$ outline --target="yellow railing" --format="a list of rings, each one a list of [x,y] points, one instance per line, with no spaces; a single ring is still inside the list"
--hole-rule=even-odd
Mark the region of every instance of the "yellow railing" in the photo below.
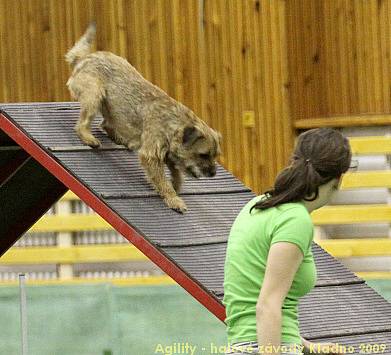
[[[160,275],[158,276],[150,276],[118,278],[84,278],[76,277],[68,279],[37,280],[27,280],[26,283],[28,285],[40,285],[44,286],[51,285],[75,285],[86,284],[105,283],[109,283],[116,286],[157,286],[172,285],[177,283],[167,275]],[[14,286],[18,284],[18,281],[1,281],[0,286]]]
[[[315,211],[311,214],[314,224],[318,225],[339,224],[371,223],[391,222],[391,205],[374,205],[371,204],[367,205],[349,205],[327,206]]]
[[[46,215],[41,218],[30,230],[30,232],[66,232],[89,231],[100,231],[113,230],[112,226],[103,219],[98,215],[94,214],[71,214],[66,216],[54,215]]]
[[[351,138],[350,143],[352,150],[353,154],[360,155],[376,155],[380,154],[391,155],[391,137],[382,136],[374,137],[359,137]]]
[[[354,257],[377,256],[391,256],[391,238],[362,238],[358,239],[346,239],[320,240],[316,242],[328,252],[334,256],[340,258],[349,257],[356,256]]]
[[[12,248],[0,258],[0,265],[41,264],[65,264],[88,263],[118,262],[139,261],[148,260],[148,258],[132,245],[128,244],[104,244],[102,245],[87,245],[67,247],[41,247],[19,248]]]
[[[325,225],[348,224],[391,223],[391,204],[372,204],[362,205],[347,205],[327,206],[315,211],[311,215],[315,225],[321,226]],[[384,236],[384,238],[369,238],[318,240],[316,242],[333,256],[341,258],[352,257],[391,256],[391,238]],[[341,187],[342,190],[356,189],[361,188],[391,188],[391,171],[383,170],[378,171],[349,172],[344,175]],[[358,137],[350,139],[353,154],[358,155],[391,155],[391,137]],[[391,270],[381,272],[363,272],[357,273],[360,277],[373,279],[380,278],[391,279]]]

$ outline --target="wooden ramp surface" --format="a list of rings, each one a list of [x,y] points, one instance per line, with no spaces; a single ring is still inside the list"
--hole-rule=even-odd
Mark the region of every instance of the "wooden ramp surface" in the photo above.
[[[79,105],[75,103],[52,103],[2,104],[0,116],[0,202],[0,256],[4,253],[51,205],[70,189],[163,270],[222,321],[226,318],[224,308],[221,302],[223,295],[223,271],[227,238],[231,224],[243,205],[254,196],[253,192],[223,168],[219,166],[216,178],[186,179],[182,194],[190,210],[184,216],[168,209],[147,183],[136,154],[115,145],[99,128],[100,116],[93,123],[93,133],[102,141],[102,149],[92,149],[83,145],[72,130],[79,114]],[[299,307],[299,322],[302,336],[313,341],[330,341],[352,346],[353,353],[376,352],[377,346],[382,346],[377,353],[391,354],[391,305],[365,283],[313,242],[312,246],[318,273],[318,280],[315,289],[302,300]]]

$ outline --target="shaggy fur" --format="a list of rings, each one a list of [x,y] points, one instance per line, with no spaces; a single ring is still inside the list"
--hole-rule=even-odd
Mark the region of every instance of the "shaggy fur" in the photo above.
[[[178,195],[183,180],[182,172],[197,178],[202,176],[213,177],[216,173],[216,160],[219,156],[221,135],[209,127],[189,109],[169,96],[162,90],[148,81],[132,66],[125,59],[108,52],[101,51],[90,53],[96,32],[95,24],[91,24],[85,33],[66,55],[66,60],[74,70],[67,84],[73,98],[79,101],[81,106],[80,117],[75,127],[77,134],[84,143],[92,147],[100,147],[100,141],[92,135],[90,127],[93,120],[99,111],[104,118],[101,127],[113,141],[132,150],[138,150],[140,160],[150,182],[163,199],[167,206],[183,214],[187,209],[185,203]],[[164,171],[165,164],[171,172],[172,181],[167,180]]]

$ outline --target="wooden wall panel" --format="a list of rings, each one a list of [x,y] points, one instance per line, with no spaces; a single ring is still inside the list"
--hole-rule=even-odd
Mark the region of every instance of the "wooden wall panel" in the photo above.
[[[292,145],[292,137],[286,89],[287,84],[285,13],[285,1],[185,0],[0,0],[0,11],[2,18],[0,25],[1,44],[0,49],[0,102],[37,101],[58,101],[71,100],[65,84],[70,73],[63,56],[82,33],[90,20],[95,19],[98,25],[97,50],[108,50],[125,57],[148,79],[191,108],[203,119],[223,134],[223,155],[220,161],[237,176],[258,192],[271,186],[275,175],[285,162]],[[254,111],[254,127],[243,127],[243,111]]]
[[[223,146],[224,155],[222,163],[258,192],[270,187],[278,170],[285,164],[292,145],[292,136],[286,87],[287,81],[285,15],[285,1],[248,1],[205,1],[205,27],[207,92],[205,101],[207,116],[211,118],[211,123],[223,133],[225,138]],[[243,127],[243,111],[253,111],[255,116],[254,127]]]
[[[389,114],[391,107],[391,87],[390,82],[391,60],[390,56],[391,48],[390,36],[391,32],[391,0],[288,0],[287,5],[287,30],[291,35],[287,45],[290,80],[291,109],[293,119],[359,114]]]

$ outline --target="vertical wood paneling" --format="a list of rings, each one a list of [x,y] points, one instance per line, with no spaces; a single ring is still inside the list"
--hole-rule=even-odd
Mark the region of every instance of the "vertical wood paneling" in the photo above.
[[[390,18],[391,0],[335,0],[331,1],[305,0],[287,1],[287,29],[289,36],[287,43],[287,51],[291,84],[290,89],[292,117],[298,119],[370,113],[381,114],[390,112],[391,98],[390,75],[391,61],[390,57],[391,47],[390,43],[391,25]]]
[[[2,19],[0,23],[0,101],[56,101],[71,100],[65,84],[71,71],[64,62],[64,54],[84,31],[90,20],[96,20],[98,27],[97,50],[108,50],[125,57],[148,79],[182,102],[223,135],[223,155],[220,162],[257,192],[270,188],[276,174],[286,162],[293,143],[292,119],[329,116],[338,114],[379,113],[389,112],[391,108],[390,100],[391,0],[289,0],[65,0],[0,0]],[[243,111],[254,111],[255,127],[243,127]]]
[[[209,1],[205,3],[206,26],[205,31],[207,66],[208,93],[205,104],[209,116],[217,117],[216,126],[225,136],[223,143],[223,164],[258,192],[270,187],[277,171],[285,164],[292,144],[292,137],[286,88],[287,82],[287,75],[284,15],[285,1],[239,1],[231,0],[229,1]],[[255,111],[255,127],[244,127],[242,117],[244,111]],[[211,120],[212,125],[216,119]]]

